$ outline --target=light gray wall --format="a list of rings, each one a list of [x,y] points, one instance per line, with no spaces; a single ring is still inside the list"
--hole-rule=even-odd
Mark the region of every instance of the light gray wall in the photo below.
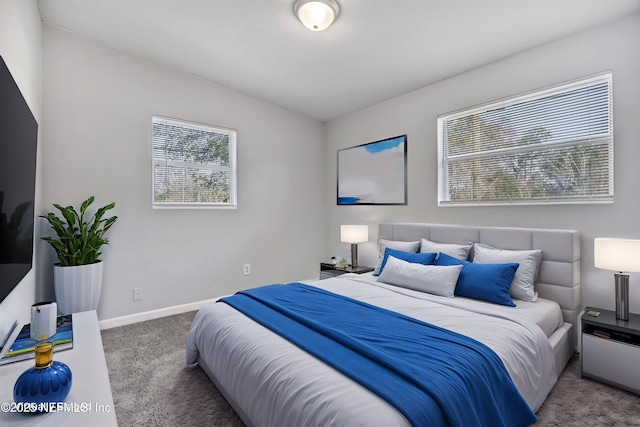
[[[370,224],[370,242],[360,245],[360,265],[376,263],[377,222],[382,221],[406,221],[477,225],[576,229],[582,231],[582,304],[614,308],[613,273],[593,268],[593,238],[598,237],[617,237],[640,238],[640,80],[640,15],[636,14],[621,20],[589,30],[423,88],[413,92],[327,123],[326,151],[327,167],[325,186],[327,254],[348,257],[348,245],[339,242],[339,225],[352,223]],[[437,208],[437,115],[546,87],[601,72],[613,70],[614,127],[615,143],[615,203],[607,205],[587,205]],[[383,207],[363,206],[336,206],[336,150],[406,133],[408,137],[408,205]],[[640,312],[640,274],[631,274],[631,312]]]
[[[109,233],[111,244],[104,251],[104,286],[98,313],[100,320],[202,300],[235,292],[240,289],[264,284],[316,277],[324,243],[324,124],[226,88],[103,46],[44,24],[43,84],[44,138],[44,207],[54,203],[77,205],[89,195],[96,195],[96,207],[115,201],[118,220]],[[238,153],[238,210],[193,209],[189,210],[155,210],[151,208],[151,115],[158,115],[236,129]],[[142,287],[144,300],[133,302],[132,296],[133,287]],[[250,262],[252,275],[243,276],[241,266]]]
[[[639,14],[515,56],[323,124],[228,89],[131,56],[41,24],[35,0],[0,1],[0,50],[40,123],[36,213],[46,212],[52,203],[77,204],[92,193],[100,205],[115,200],[120,218],[110,234],[112,245],[105,249],[105,287],[98,316],[103,319],[215,297],[245,287],[317,276],[317,260],[335,254],[348,257],[348,245],[339,242],[339,224],[369,223],[371,242],[361,245],[361,263],[374,263],[376,224],[380,221],[406,221],[569,228],[583,231],[583,303],[613,308],[612,273],[593,268],[592,239],[599,236],[640,237],[638,183],[640,95],[638,83],[640,72]],[[546,206],[535,207],[437,208],[436,115],[540,88],[610,69],[614,72],[614,99],[616,204],[610,205]],[[150,121],[152,113],[238,129],[239,147],[239,210],[151,210]],[[335,204],[335,150],[407,132],[409,139],[409,206],[337,208]],[[28,319],[28,305],[52,294],[51,267],[55,256],[42,244],[36,244],[37,274],[33,270],[0,307],[0,339],[14,319]],[[631,311],[640,312],[639,274],[632,274]],[[143,286],[144,301],[132,302],[132,287]],[[251,263],[253,275],[242,276],[242,263]]]
[[[42,32],[37,0],[1,0],[0,5],[0,52],[38,123],[41,124],[41,76]],[[0,305],[0,344],[4,340],[15,320],[28,321],[30,317],[30,306],[35,303],[39,296],[36,290],[36,269],[32,269],[15,289],[7,297]],[[42,161],[41,152],[38,152],[37,169],[35,211],[39,212],[41,204],[41,180]],[[38,262],[39,256],[38,250],[34,255],[34,266]],[[38,140],[38,147],[42,149],[42,139]],[[36,224],[36,231],[40,226]]]

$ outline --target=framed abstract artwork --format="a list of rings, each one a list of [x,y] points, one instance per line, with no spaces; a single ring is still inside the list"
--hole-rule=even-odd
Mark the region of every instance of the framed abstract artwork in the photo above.
[[[402,135],[344,149],[338,150],[337,155],[337,205],[407,205],[407,135]]]

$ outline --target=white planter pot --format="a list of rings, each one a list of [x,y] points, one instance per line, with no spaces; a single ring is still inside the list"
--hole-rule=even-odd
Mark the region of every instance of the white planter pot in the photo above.
[[[56,299],[58,306],[58,310],[61,315],[97,309],[101,295],[103,276],[103,263],[100,261],[96,263],[79,266],[66,266],[54,265],[54,283]]]

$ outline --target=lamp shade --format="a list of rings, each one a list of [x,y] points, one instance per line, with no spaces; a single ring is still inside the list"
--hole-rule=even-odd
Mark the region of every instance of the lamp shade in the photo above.
[[[296,15],[307,28],[313,31],[321,31],[329,27],[339,14],[339,7],[335,0],[297,0],[294,5],[294,11]]]
[[[341,225],[341,242],[348,243],[360,243],[368,241],[368,225]]]
[[[603,269],[621,272],[640,272],[640,240],[634,239],[604,238],[594,238],[594,263],[595,267]]]

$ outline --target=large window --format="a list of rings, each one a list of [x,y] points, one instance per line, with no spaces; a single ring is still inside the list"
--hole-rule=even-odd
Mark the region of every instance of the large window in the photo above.
[[[609,202],[613,201],[613,140],[611,74],[607,73],[572,83],[438,117],[438,154],[439,162],[438,189],[439,205],[457,205]]]
[[[236,198],[236,131],[154,116],[152,120],[153,180],[153,207],[198,207],[233,208],[237,207]]]

